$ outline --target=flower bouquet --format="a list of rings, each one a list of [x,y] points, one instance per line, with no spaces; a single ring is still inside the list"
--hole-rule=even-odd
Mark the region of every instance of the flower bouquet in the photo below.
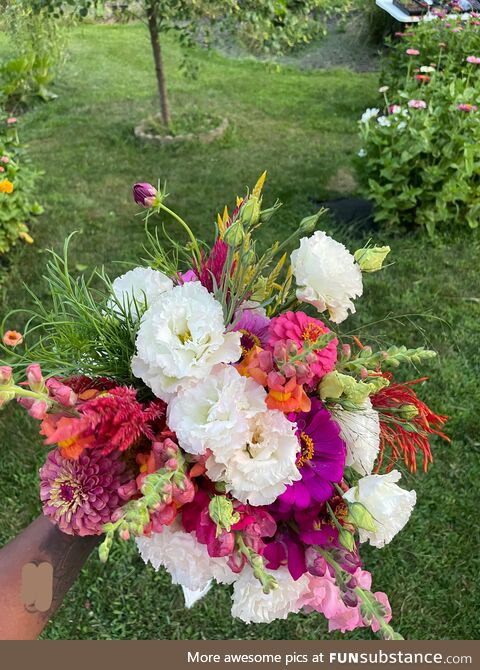
[[[183,588],[188,607],[205,594],[213,580],[233,586],[232,615],[246,622],[269,622],[300,610],[323,613],[331,630],[347,631],[366,626],[388,639],[401,637],[388,625],[392,614],[386,594],[371,591],[372,576],[362,566],[358,546],[365,541],[381,549],[406,525],[416,501],[416,493],[399,487],[400,472],[392,467],[398,459],[414,472],[421,457],[425,471],[432,458],[428,437],[441,433],[446,417],[435,415],[416,395],[415,388],[424,378],[401,384],[393,373],[400,364],[417,364],[436,355],[423,348],[412,350],[400,345],[378,351],[334,330],[355,308],[353,300],[362,295],[362,272],[379,271],[390,248],[368,246],[351,255],[344,246],[315,228],[322,212],[302,220],[293,235],[260,253],[254,235],[261,225],[269,225],[279,206],[262,207],[263,174],[252,191],[238,199],[231,216],[226,209],[216,222],[214,244],[210,247],[198,241],[185,221],[165,205],[166,192],[147,184],[135,184],[134,199],[145,208],[148,261],[111,281],[103,269],[87,277],[74,277],[68,269],[68,240],[63,257],[53,253],[45,274],[52,300],[46,305],[36,297],[34,309],[27,314],[24,332],[5,331],[6,365],[0,368],[0,405],[16,398],[40,424],[40,432],[50,450],[40,473],[40,493],[44,514],[66,534],[104,535],[99,552],[105,562],[115,538],[134,538],[142,558],[158,569],[162,565]],[[165,247],[148,225],[153,214],[168,216],[188,234],[189,242],[181,245],[164,222]],[[16,383],[13,378],[26,367],[26,379]],[[7,316],[9,323],[20,316],[16,311]]]

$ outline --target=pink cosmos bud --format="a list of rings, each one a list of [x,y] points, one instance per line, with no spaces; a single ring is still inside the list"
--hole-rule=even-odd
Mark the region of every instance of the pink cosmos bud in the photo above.
[[[351,346],[348,344],[343,344],[342,347],[342,352],[344,356],[348,359],[351,357]]]
[[[148,183],[135,183],[133,187],[133,197],[136,203],[139,205],[150,209],[153,205],[158,192],[157,191],[154,186]]]
[[[5,385],[9,384],[12,380],[12,368],[9,366],[0,366],[0,385]]]
[[[77,401],[77,396],[71,388],[54,378],[50,378],[45,382],[51,397],[60,404],[67,407],[71,407],[75,405]]]

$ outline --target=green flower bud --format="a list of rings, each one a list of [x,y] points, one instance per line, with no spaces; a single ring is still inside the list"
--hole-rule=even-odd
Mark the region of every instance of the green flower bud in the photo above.
[[[245,236],[245,232],[241,220],[239,219],[234,223],[226,229],[223,238],[224,242],[229,246],[233,248],[237,248],[241,245],[243,241]]]
[[[305,218],[300,222],[299,229],[299,233],[308,233],[313,232],[320,217],[320,216],[327,210],[323,209],[313,215]]]
[[[364,505],[358,502],[355,502],[349,505],[349,520],[358,528],[360,528],[370,532],[375,532],[377,529],[373,517]]]
[[[355,549],[355,543],[354,536],[348,531],[342,528],[339,531],[339,541],[341,545],[351,552]]]
[[[384,261],[391,250],[389,246],[385,246],[381,247],[377,247],[365,248],[358,250],[354,253],[354,257],[363,272],[375,272],[381,269]]]
[[[327,398],[338,399],[344,393],[344,386],[343,377],[346,377],[336,371],[325,374],[319,386],[319,394],[321,399],[324,400]]]
[[[232,501],[224,496],[214,496],[211,500],[208,508],[210,517],[217,526],[217,538],[224,530],[230,533],[232,525],[236,524],[240,519],[240,515],[234,511]]]
[[[251,195],[246,202],[242,205],[239,217],[239,221],[248,228],[248,227],[255,226],[259,222],[260,218],[260,201],[258,197]]]
[[[411,404],[404,404],[399,409],[399,416],[407,421],[416,417],[419,415],[418,409],[415,405]]]

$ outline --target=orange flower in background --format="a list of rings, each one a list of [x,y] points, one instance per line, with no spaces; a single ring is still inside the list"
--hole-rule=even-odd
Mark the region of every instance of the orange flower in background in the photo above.
[[[14,188],[13,183],[8,179],[4,179],[0,181],[0,193],[4,193],[9,194],[13,192]]]
[[[8,330],[10,331],[6,331],[3,337],[3,343],[7,346],[15,347],[23,342],[23,338],[22,334],[17,331],[13,330]]]

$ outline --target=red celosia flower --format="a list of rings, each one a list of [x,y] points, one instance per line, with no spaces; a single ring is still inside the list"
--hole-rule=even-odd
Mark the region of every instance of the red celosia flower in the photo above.
[[[377,472],[381,466],[386,448],[389,447],[391,451],[387,472],[393,468],[395,462],[401,457],[411,472],[416,472],[416,457],[419,452],[423,452],[423,469],[426,473],[428,465],[433,460],[428,439],[430,435],[435,434],[450,442],[450,440],[441,430],[448,417],[436,414],[424,403],[418,398],[412,386],[423,382],[428,378],[421,378],[403,383],[394,383],[371,396],[372,405],[380,413],[381,440]],[[391,379],[392,375],[387,372],[384,376]]]
[[[88,395],[88,399],[78,403],[75,408],[79,416],[49,415],[42,421],[41,434],[46,436],[46,444],[58,444],[64,457],[77,459],[85,448],[99,448],[103,454],[108,454],[115,450],[124,451],[133,445],[143,436],[152,441],[154,440],[153,422],[165,417],[165,404],[161,401],[155,401],[146,407],[137,400],[135,390],[127,387],[117,387],[106,391],[96,391],[94,396]],[[79,397],[87,395],[90,389],[84,389]],[[82,389],[82,384],[74,384],[75,389]]]
[[[228,246],[222,239],[217,239],[207,259],[202,255],[201,267],[195,267],[195,272],[202,285],[210,292],[213,292],[214,283],[214,279],[217,285],[220,285],[224,266],[226,262],[228,253]]]

